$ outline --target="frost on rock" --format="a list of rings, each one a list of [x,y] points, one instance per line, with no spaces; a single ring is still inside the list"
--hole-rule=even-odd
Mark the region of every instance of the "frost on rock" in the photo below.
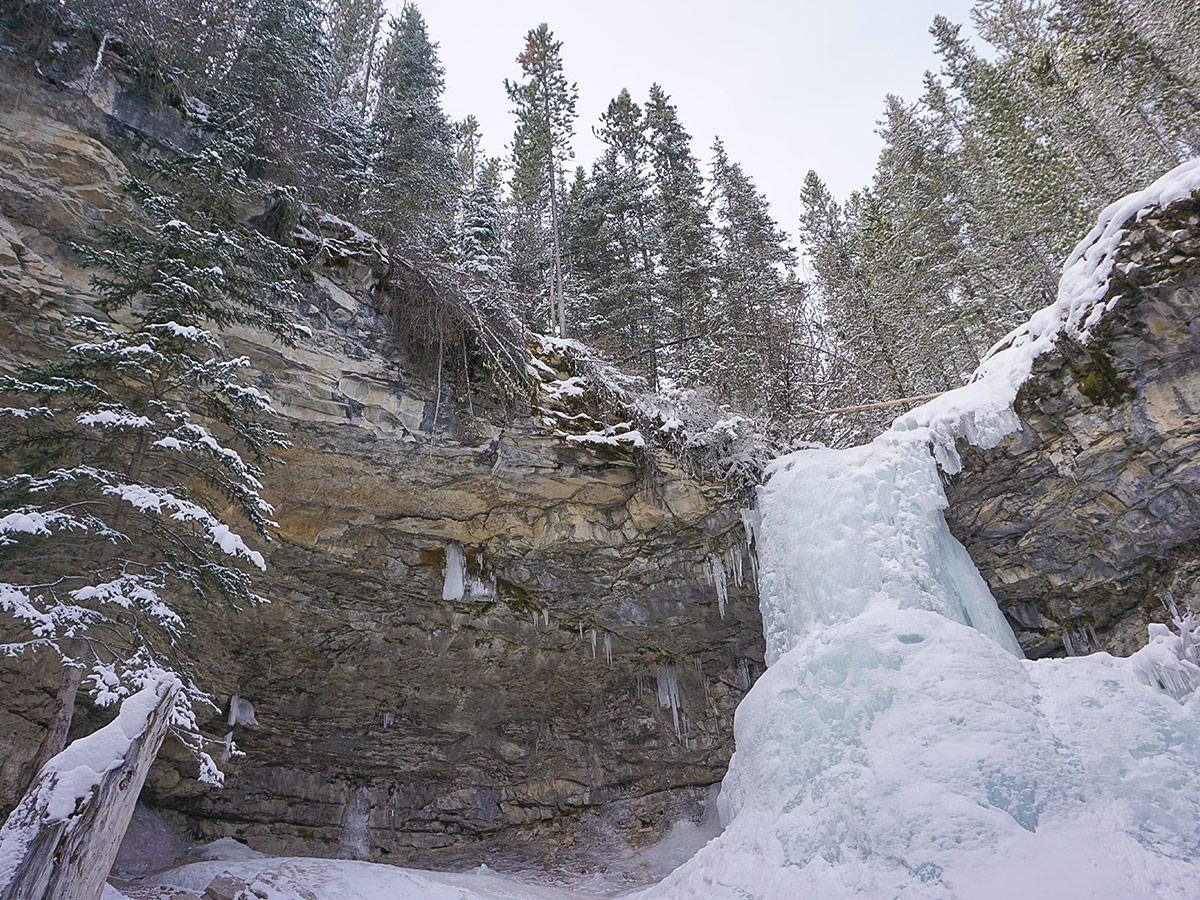
[[[1200,159],[1175,170],[1151,188],[1112,205],[1066,264],[1059,297],[989,354],[972,383],[907,414],[871,444],[842,451],[806,449],[773,463],[760,496],[761,523],[753,527],[769,667],[738,706],[735,722],[736,749],[718,799],[725,831],[642,898],[738,898],[742,900],[874,897],[929,900],[1194,898],[1200,877],[1200,628],[1192,618],[1152,628],[1149,645],[1126,660],[1100,653],[1063,659],[1025,661],[989,590],[941,516],[946,503],[938,466],[957,471],[956,439],[991,447],[1018,424],[1010,406],[1034,359],[1066,332],[1084,341],[1099,320],[1122,225],[1142,210],[1188,195],[1200,182]],[[659,702],[677,704],[677,684],[660,667]]]

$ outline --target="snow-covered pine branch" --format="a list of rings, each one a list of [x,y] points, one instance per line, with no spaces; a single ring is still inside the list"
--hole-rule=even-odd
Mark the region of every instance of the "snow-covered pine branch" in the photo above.
[[[0,644],[0,655],[50,650],[68,670],[87,673],[81,682],[96,703],[105,706],[139,689],[162,672],[176,673],[185,686],[176,703],[174,729],[198,756],[204,779],[219,781],[220,772],[206,749],[213,740],[197,730],[196,706],[211,705],[208,695],[188,676],[187,628],[200,607],[226,603],[231,609],[261,601],[254,577],[266,568],[263,553],[251,543],[251,534],[265,542],[274,524],[272,507],[260,496],[272,452],[285,443],[269,422],[273,412],[268,394],[248,382],[249,361],[223,349],[221,330],[235,324],[271,330],[278,339],[292,343],[298,334],[288,319],[299,300],[291,270],[297,262],[292,253],[236,221],[233,203],[244,194],[238,141],[220,137],[199,153],[150,165],[153,177],[126,185],[145,217],[127,226],[113,225],[102,232],[98,246],[79,249],[94,271],[98,308],[114,313],[114,321],[83,315],[67,324],[69,342],[55,357],[0,378],[0,613],[12,638]],[[78,673],[64,678],[64,685],[81,685]]]

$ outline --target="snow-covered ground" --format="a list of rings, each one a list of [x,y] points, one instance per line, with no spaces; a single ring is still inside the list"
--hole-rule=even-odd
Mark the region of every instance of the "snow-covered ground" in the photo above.
[[[212,881],[226,874],[245,886],[237,889],[250,892],[237,900],[597,900],[625,895],[637,887],[660,881],[721,831],[713,794],[706,806],[706,814],[699,824],[686,820],[675,822],[655,845],[608,855],[597,862],[603,873],[551,878],[543,873],[503,874],[483,865],[471,871],[456,873],[424,871],[351,860],[267,856],[229,837],[191,848],[154,812],[139,804],[124,842],[103,900],[176,900],[179,889],[201,896]]]

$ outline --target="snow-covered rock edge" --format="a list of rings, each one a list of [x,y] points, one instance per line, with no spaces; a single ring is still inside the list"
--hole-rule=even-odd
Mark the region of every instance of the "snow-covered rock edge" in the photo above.
[[[892,427],[894,431],[925,430],[937,461],[949,475],[961,471],[961,461],[954,445],[959,438],[986,450],[1020,427],[1013,405],[1020,387],[1029,378],[1035,358],[1052,349],[1064,334],[1084,343],[1116,300],[1108,297],[1110,281],[1118,250],[1130,219],[1140,218],[1150,210],[1189,197],[1200,188],[1200,156],[1174,168],[1145,189],[1114,202],[1101,213],[1096,224],[1065,262],[1055,301],[1034,314],[990,349],[969,382],[897,418]]]

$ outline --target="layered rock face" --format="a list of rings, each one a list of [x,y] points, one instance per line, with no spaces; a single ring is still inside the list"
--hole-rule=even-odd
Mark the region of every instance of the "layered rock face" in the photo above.
[[[617,839],[637,843],[657,836],[671,818],[695,814],[703,791],[722,777],[732,748],[732,712],[762,665],[761,626],[738,505],[661,453],[635,457],[626,447],[567,440],[541,414],[547,391],[525,413],[480,412],[478,396],[467,408],[408,371],[371,304],[375,275],[369,249],[341,254],[316,272],[304,314],[315,335],[299,348],[283,348],[250,331],[229,336],[235,350],[250,356],[293,444],[267,479],[267,498],[277,507],[280,533],[268,552],[267,604],[232,616],[221,610],[199,613],[187,647],[199,681],[223,703],[203,727],[217,738],[229,732],[245,754],[228,760],[226,787],[206,790],[191,778],[193,763],[168,740],[143,797],[207,839],[232,835],[271,853],[351,856],[435,867],[510,860],[557,861]],[[57,340],[64,319],[87,303],[87,275],[76,267],[70,244],[123,206],[118,185],[131,152],[187,138],[180,125],[97,79],[90,100],[5,70],[0,82],[0,341],[7,364],[36,357]],[[9,808],[54,705],[52,666],[0,663],[5,718],[0,731],[0,803]],[[225,718],[232,695],[241,698],[235,725]],[[717,585],[727,578],[727,603],[719,605]]]
[[[1037,360],[1032,378],[1022,387],[1015,406],[1023,427],[991,451],[965,450],[963,472],[948,486],[948,523],[980,569],[1030,657],[1105,649],[1122,656],[1144,644],[1147,622],[1169,620],[1171,604],[1197,606],[1200,590],[1200,200],[1194,197],[1128,222],[1109,295],[1121,298],[1085,346],[1066,342]]]

